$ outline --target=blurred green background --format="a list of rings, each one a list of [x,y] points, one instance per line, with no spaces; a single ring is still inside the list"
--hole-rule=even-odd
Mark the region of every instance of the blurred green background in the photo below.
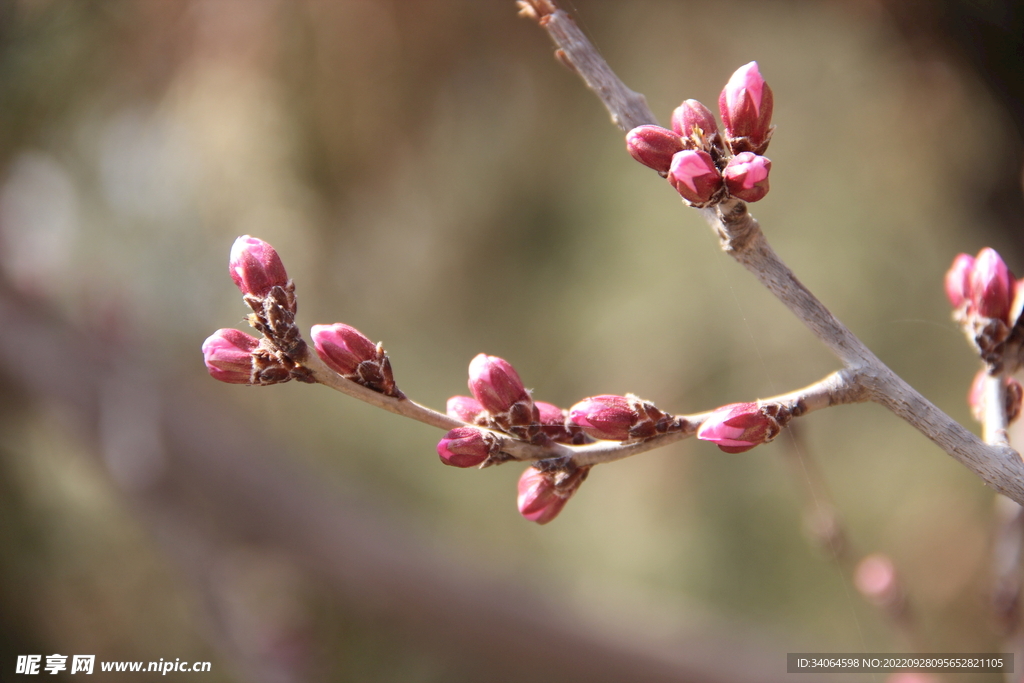
[[[549,38],[506,1],[9,0],[0,4],[0,246],[6,332],[0,406],[0,678],[12,681],[17,654],[95,654],[98,660],[211,660],[213,673],[177,676],[212,681],[325,681],[626,680],[783,680],[786,652],[909,651],[898,628],[856,594],[838,559],[806,542],[799,485],[785,465],[791,437],[738,456],[692,440],[597,469],[557,520],[543,528],[521,520],[515,509],[516,465],[469,472],[441,467],[433,448],[441,434],[312,385],[240,388],[207,377],[198,346],[216,328],[238,326],[246,311],[225,269],[233,238],[250,233],[275,245],[297,285],[302,327],[343,320],[386,345],[402,390],[440,410],[449,395],[466,393],[466,364],[479,351],[509,359],[537,398],[566,406],[593,394],[632,392],[680,414],[790,391],[836,370],[839,363],[719,247],[708,227],[652,172],[633,162],[597,98],[553,58]],[[1011,111],[927,15],[871,2],[577,2],[566,5],[626,84],[643,93],[662,122],[683,98],[713,104],[733,69],[755,58],[776,94],[772,192],[753,209],[775,249],[807,285],[892,368],[952,416],[975,429],[963,398],[978,364],[950,317],[941,278],[956,253],[993,245],[1017,273],[1024,272],[1019,223],[1003,221],[1020,202],[1020,136]],[[918,645],[936,652],[997,652],[1009,647],[991,627],[993,492],[914,430],[872,404],[815,413],[800,422],[803,450],[819,461],[857,552],[887,552],[906,581]],[[41,333],[10,312],[41,316]]]

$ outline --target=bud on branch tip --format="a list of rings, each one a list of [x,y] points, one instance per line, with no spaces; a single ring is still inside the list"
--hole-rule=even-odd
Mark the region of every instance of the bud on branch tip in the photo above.
[[[676,153],[672,158],[668,178],[669,182],[689,205],[699,208],[704,208],[721,198],[724,185],[722,177],[709,153],[702,150],[686,150]]]
[[[735,155],[746,151],[761,155],[768,146],[772,134],[771,120],[773,108],[773,93],[760,74],[757,62],[750,62],[736,71],[720,94],[719,105],[725,130],[726,143]]]
[[[249,294],[259,297],[265,297],[274,286],[285,286],[288,281],[288,276],[281,260],[275,249],[268,243],[247,234],[236,239],[231,249],[229,259],[229,272],[233,280],[243,294]]]
[[[554,519],[566,504],[568,497],[560,495],[549,473],[542,472],[530,466],[521,476],[518,483],[518,491],[517,504],[520,514],[528,520],[543,525]]]
[[[626,137],[627,150],[635,160],[663,174],[668,172],[674,154],[684,149],[683,143],[680,136],[671,131],[655,125],[643,125],[630,130]]]
[[[487,411],[493,414],[503,413],[510,410],[514,404],[521,402],[530,402],[531,400],[517,372],[506,360],[480,353],[472,360],[469,367],[469,387],[472,394]]]
[[[329,325],[315,325],[310,329],[317,353],[326,364],[341,375],[348,376],[355,375],[360,364],[365,361],[374,361],[377,357],[377,345],[356,329],[341,322]]]
[[[436,447],[442,463],[455,467],[466,468],[478,466],[488,458],[491,450],[491,445],[481,430],[472,428],[460,427],[449,431]]]

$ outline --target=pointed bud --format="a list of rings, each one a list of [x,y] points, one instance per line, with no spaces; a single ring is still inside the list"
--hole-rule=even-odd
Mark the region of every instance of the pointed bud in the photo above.
[[[945,289],[947,297],[954,309],[958,309],[961,305],[970,300],[971,296],[970,281],[975,262],[975,258],[968,254],[962,253],[955,257],[952,265],[945,275]]]
[[[250,384],[252,380],[253,365],[252,354],[259,344],[259,340],[236,329],[220,329],[204,341],[202,348],[205,363],[209,373],[213,378],[227,383],[242,384]]]
[[[675,109],[671,118],[672,131],[683,138],[684,143],[689,147],[710,152],[712,148],[720,146],[720,138],[717,124],[711,111],[700,102],[694,99],[688,99]]]
[[[377,360],[377,345],[356,329],[342,322],[329,325],[313,325],[311,331],[317,353],[324,362],[335,371],[344,376],[357,375],[360,363]]]
[[[485,433],[478,429],[461,427],[451,430],[440,441],[437,446],[437,451],[443,463],[455,467],[466,468],[478,466],[486,460],[492,451],[493,440],[489,439]]]
[[[507,361],[498,357],[490,356],[480,353],[472,360],[469,367],[469,387],[473,395],[489,413],[498,414],[507,412],[517,403],[529,403],[532,407],[532,402],[517,372]]]
[[[725,130],[726,143],[734,154],[748,151],[757,154],[762,154],[768,146],[772,132],[771,121],[773,106],[773,95],[770,88],[761,76],[756,62],[749,62],[734,73],[720,95],[719,106]]]
[[[747,202],[756,202],[763,198],[769,191],[769,174],[771,167],[771,161],[765,157],[748,152],[743,152],[730,159],[722,173],[729,192],[732,196]]]
[[[723,406],[715,410],[702,424],[697,433],[697,439],[715,442],[722,451],[729,453],[738,453],[746,451],[758,445],[771,441],[778,433],[780,428],[777,420],[768,414],[756,403],[740,403]]]
[[[517,504],[520,514],[526,519],[543,525],[554,519],[560,512],[568,500],[568,496],[564,496],[557,490],[551,474],[530,467],[522,474],[518,484],[518,491]]]
[[[701,150],[685,150],[675,154],[672,159],[668,177],[670,183],[689,205],[699,208],[703,208],[716,202],[723,196],[724,190],[723,180],[710,154]]]
[[[454,396],[448,399],[446,407],[446,414],[469,424],[476,424],[478,419],[485,412],[483,407],[476,399],[465,396]]]
[[[1008,317],[1014,293],[1015,283],[1005,263],[996,251],[986,247],[980,251],[975,260],[970,282],[971,294],[971,301],[978,315],[1005,321]]]
[[[638,414],[628,397],[613,395],[599,395],[582,400],[570,408],[570,421],[580,427],[589,435],[597,439],[617,441],[623,441],[630,438],[630,429],[637,422]]]
[[[265,297],[274,286],[284,287],[288,282],[288,277],[280,257],[271,245],[257,238],[245,235],[236,239],[230,252],[229,263],[229,272],[233,280],[243,294],[249,294],[259,297]]]
[[[674,154],[684,149],[683,143],[679,136],[671,131],[655,125],[642,125],[631,130],[626,136],[627,150],[635,160],[663,174],[668,171]]]

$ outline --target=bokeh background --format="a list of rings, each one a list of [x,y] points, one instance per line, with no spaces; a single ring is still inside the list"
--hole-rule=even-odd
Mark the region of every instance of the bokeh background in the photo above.
[[[343,320],[386,344],[402,390],[434,408],[465,389],[467,363],[479,351],[508,358],[540,399],[567,406],[590,394],[634,392],[673,412],[694,412],[796,389],[838,368],[838,362],[739,266],[722,253],[707,226],[655,174],[633,162],[598,100],[553,57],[548,37],[504,0],[113,0],[5,0],[0,11],[0,680],[13,680],[17,654],[95,654],[98,660],[211,660],[212,673],[177,675],[207,681],[783,681],[786,652],[999,652],[1012,647],[992,624],[994,493],[922,436],[875,405],[850,406],[813,414],[771,444],[738,456],[692,440],[597,469],[557,520],[543,528],[521,520],[515,507],[516,464],[472,472],[441,467],[433,450],[440,433],[315,386],[242,387],[217,384],[206,375],[198,346],[216,328],[238,326],[246,311],[225,269],[233,238],[249,233],[275,244],[297,284],[302,327]],[[630,88],[644,93],[662,121],[686,97],[712,105],[732,70],[755,58],[776,94],[772,192],[753,208],[775,248],[805,283],[887,363],[953,417],[974,428],[964,398],[978,363],[950,318],[941,278],[956,253],[993,245],[1017,273],[1024,272],[1021,208],[1022,16],[1013,2],[575,2],[566,6]],[[868,552],[886,553],[901,572],[911,609],[910,630],[860,598],[849,579],[851,562]],[[844,521],[848,550],[812,542],[794,451],[817,461]]]

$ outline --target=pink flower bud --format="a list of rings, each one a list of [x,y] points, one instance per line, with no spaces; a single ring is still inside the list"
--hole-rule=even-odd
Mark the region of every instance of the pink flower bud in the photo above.
[[[690,141],[695,148],[710,151],[710,147],[714,146],[719,134],[718,127],[713,114],[705,105],[694,99],[688,99],[675,109],[671,118],[672,131],[683,138],[684,142]]]
[[[449,431],[440,441],[437,446],[437,451],[444,464],[456,467],[465,468],[478,466],[487,459],[491,451],[491,443],[482,431],[472,428],[461,427]]]
[[[769,191],[769,174],[771,167],[771,161],[765,157],[748,152],[743,152],[730,159],[722,173],[729,192],[732,196],[747,202],[756,202],[763,198]]]
[[[500,414],[509,411],[513,405],[520,402],[532,405],[531,399],[515,369],[506,361],[498,357],[490,356],[480,353],[472,360],[469,367],[469,387],[473,395],[487,411],[493,414]]]
[[[962,253],[955,257],[952,265],[945,275],[945,290],[948,298],[954,309],[958,309],[964,303],[970,300],[971,294],[970,281],[975,262],[975,258],[968,254]]]
[[[570,408],[570,421],[579,426],[589,435],[595,438],[604,440],[623,441],[630,438],[630,429],[637,421],[638,415],[633,404],[627,397],[614,395],[599,395],[582,400]]]
[[[1003,320],[1008,318],[1014,293],[1015,282],[1006,265],[1000,256],[995,250],[986,247],[981,250],[976,257],[970,280],[971,300],[975,310],[980,316]]]
[[[271,245],[257,238],[245,235],[238,238],[233,244],[229,259],[229,272],[233,280],[243,294],[251,294],[258,297],[265,297],[274,286],[285,286],[289,280],[280,257]]]
[[[252,380],[252,353],[258,346],[259,340],[238,330],[229,328],[218,330],[204,341],[202,349],[206,366],[210,375],[216,379],[227,383],[240,384],[250,384]]]
[[[478,417],[485,412],[483,407],[476,399],[465,396],[453,396],[447,400],[446,411],[447,415],[471,424],[476,423]]]
[[[340,374],[345,376],[356,375],[360,364],[366,361],[376,361],[378,357],[378,347],[367,337],[351,326],[341,323],[328,325],[314,325],[311,329],[312,336],[317,353],[326,364]]]
[[[566,504],[569,496],[564,496],[557,490],[552,477],[550,473],[545,473],[531,467],[525,470],[518,483],[518,492],[517,503],[520,514],[528,520],[541,524],[546,524],[555,518]]]
[[[724,185],[723,180],[710,154],[702,150],[684,150],[673,155],[668,177],[670,183],[689,205],[702,208],[714,203],[722,197]]]
[[[773,106],[773,95],[770,88],[761,76],[756,62],[750,62],[735,72],[721,93],[719,99],[719,106],[725,130],[726,142],[735,155],[747,151],[761,155],[768,146],[772,132],[771,121]]]
[[[642,125],[631,130],[626,136],[627,150],[635,160],[663,174],[668,171],[674,154],[685,148],[679,136],[671,131],[655,125]]]
[[[729,453],[740,453],[772,440],[780,429],[777,421],[765,413],[757,403],[739,403],[723,406],[713,411],[698,429],[697,439],[715,442],[722,451]]]

